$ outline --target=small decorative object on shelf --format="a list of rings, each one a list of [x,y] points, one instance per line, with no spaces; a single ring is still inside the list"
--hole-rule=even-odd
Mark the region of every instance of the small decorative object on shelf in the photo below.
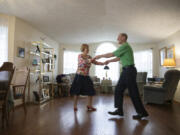
[[[46,59],[42,59],[42,63],[45,64],[46,63]]]
[[[50,85],[47,84],[51,83],[53,84],[54,80],[52,79],[54,78],[53,76],[55,65],[54,48],[53,48],[49,45],[46,43],[42,41],[35,41],[31,43],[29,55],[30,53],[29,62],[29,66],[31,70],[31,74],[30,79],[31,77],[33,81],[35,77],[36,78],[38,78],[34,81],[36,82],[35,85],[38,85],[38,90],[33,92],[36,100],[35,102],[37,103],[38,102],[39,104],[49,100],[50,99],[54,97],[53,85],[49,88]],[[51,94],[49,93],[49,89],[50,89],[52,89]],[[37,101],[38,97],[40,99]]]
[[[40,53],[40,49],[38,45],[37,46],[36,53]]]
[[[49,63],[50,61],[50,59],[48,58],[46,58],[46,63]]]
[[[32,64],[33,66],[37,66],[38,64],[38,63],[37,59],[33,59]]]
[[[58,55],[54,55],[54,59],[56,60],[57,56]]]
[[[50,98],[49,89],[43,89],[43,98],[47,98],[46,99]]]

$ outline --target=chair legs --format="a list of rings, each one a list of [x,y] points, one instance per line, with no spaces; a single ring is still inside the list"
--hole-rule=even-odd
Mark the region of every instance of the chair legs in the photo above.
[[[22,102],[21,106],[22,104],[24,111],[25,114],[27,114],[27,109],[25,99],[23,99]],[[13,106],[12,111],[15,112],[15,106]]]
[[[27,110],[25,100],[25,98],[23,98],[23,105],[25,114],[27,114]]]
[[[27,113],[27,111],[25,103],[23,105],[24,107],[24,111],[26,115]]]
[[[2,128],[4,128],[4,106],[2,109]]]
[[[7,111],[5,115],[6,123],[7,128],[9,125],[9,117]]]
[[[2,128],[5,128],[5,123],[8,128],[9,124],[9,116],[8,111],[5,105],[3,105],[2,110]]]

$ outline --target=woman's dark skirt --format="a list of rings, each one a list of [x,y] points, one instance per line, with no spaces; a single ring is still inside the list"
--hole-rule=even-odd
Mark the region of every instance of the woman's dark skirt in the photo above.
[[[73,82],[71,86],[70,93],[72,95],[84,95],[93,96],[95,95],[95,91],[92,80],[91,79],[89,76],[85,76],[77,74],[76,74]]]

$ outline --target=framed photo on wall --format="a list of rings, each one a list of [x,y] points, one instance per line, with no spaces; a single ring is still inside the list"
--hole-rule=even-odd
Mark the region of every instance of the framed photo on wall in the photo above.
[[[50,89],[42,89],[42,94],[43,98],[49,98],[50,97],[49,90]]]
[[[169,48],[167,48],[167,58],[174,59],[175,59],[175,49],[174,45]]]
[[[21,58],[25,58],[25,48],[19,47],[17,49],[17,56]]]
[[[163,66],[164,60],[167,56],[167,48],[165,46],[163,49],[162,47],[159,51],[160,61],[160,66]]]

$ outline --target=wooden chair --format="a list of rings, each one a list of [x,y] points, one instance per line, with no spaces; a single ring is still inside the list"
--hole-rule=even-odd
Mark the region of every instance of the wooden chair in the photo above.
[[[29,68],[25,67],[23,67],[21,68],[15,69],[15,74],[12,81],[13,93],[14,97],[14,101],[15,103],[17,102],[19,104],[23,104],[24,108],[25,115],[27,112],[26,105],[25,96],[26,92],[26,88],[28,81],[30,71]]]
[[[9,111],[7,107],[9,106],[7,106],[8,104],[8,94],[10,90],[10,84],[13,76],[14,70],[13,64],[9,62],[5,62],[2,66],[1,68],[0,66],[0,108],[2,111],[2,127],[4,128],[5,121],[8,127],[9,119]]]
[[[13,63],[9,62],[4,62],[2,66],[0,67],[0,71],[10,71],[14,70],[14,66]]]

